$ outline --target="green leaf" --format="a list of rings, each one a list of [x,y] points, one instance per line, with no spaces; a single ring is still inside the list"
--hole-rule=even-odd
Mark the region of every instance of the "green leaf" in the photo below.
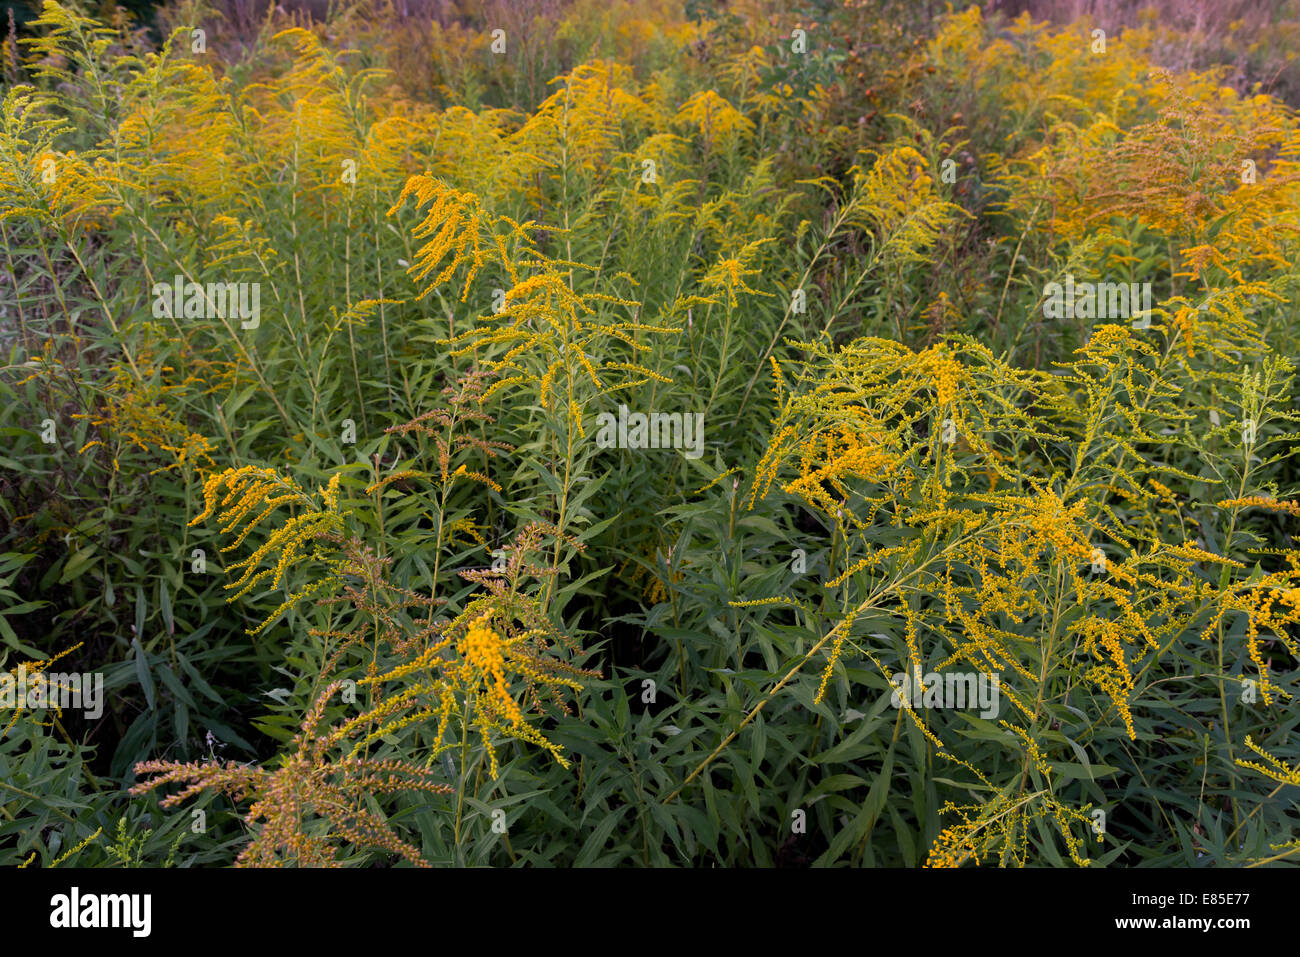
[[[59,584],[66,584],[80,577],[89,569],[97,551],[97,546],[89,545],[80,549],[69,558],[58,581]]]
[[[132,644],[135,654],[134,658],[136,675],[140,686],[144,689],[149,711],[155,710],[156,690],[143,647],[142,647],[138,637],[132,639]]]

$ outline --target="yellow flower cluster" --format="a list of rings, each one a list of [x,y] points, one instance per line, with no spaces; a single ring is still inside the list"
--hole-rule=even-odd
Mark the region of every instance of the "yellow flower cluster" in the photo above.
[[[890,675],[883,659],[892,647],[918,673],[927,660],[1003,676],[1000,693],[1017,720],[1003,723],[1021,745],[1020,773],[1012,784],[984,782],[997,796],[985,804],[947,809],[962,820],[942,833],[931,850],[931,866],[980,859],[988,848],[1000,848],[1003,863],[1028,860],[1027,830],[1038,817],[1051,817],[1077,863],[1083,846],[1070,829],[1090,820],[1053,798],[1050,741],[1041,735],[1046,710],[1080,682],[1100,693],[1093,722],[1115,721],[1136,740],[1139,703],[1159,657],[1194,627],[1217,636],[1230,615],[1246,618],[1245,640],[1266,705],[1279,693],[1263,650],[1267,638],[1296,653],[1295,627],[1300,621],[1300,553],[1290,552],[1287,568],[1245,579],[1246,564],[1187,540],[1169,480],[1193,478],[1157,460],[1161,424],[1186,421],[1171,359],[1124,326],[1102,325],[1055,377],[1011,368],[977,344],[956,336],[920,353],[883,340],[861,340],[837,349],[816,343],[803,346],[810,358],[796,376],[777,368],[779,411],[749,499],[751,506],[778,486],[818,513],[844,542],[824,583],[845,609],[817,645],[827,656],[815,700],[834,694],[836,669],[854,652]],[[956,761],[931,713],[906,707],[907,716],[944,758]],[[898,621],[897,641],[880,632],[868,640],[848,637],[856,620],[886,615]],[[1226,510],[1260,507],[1295,515],[1300,505],[1256,494],[1223,500]],[[1116,513],[1117,500],[1136,504],[1139,524]],[[1174,506],[1159,512],[1145,507],[1155,497]],[[1210,567],[1224,569],[1219,586],[1204,573]],[[732,602],[755,609],[775,598]],[[1265,389],[1263,371],[1250,388]]]
[[[705,90],[692,95],[682,106],[674,119],[675,123],[691,125],[699,129],[706,143],[718,143],[725,147],[737,139],[746,137],[752,134],[754,126],[752,122],[725,99],[712,90]]]
[[[231,571],[242,570],[240,577],[224,587],[236,590],[229,600],[234,601],[248,594],[261,583],[272,589],[279,587],[287,571],[306,556],[305,548],[342,531],[343,518],[339,511],[340,473],[334,473],[326,486],[312,496],[303,491],[292,478],[282,477],[274,470],[252,466],[244,466],[212,474],[205,480],[203,491],[206,508],[189,523],[199,524],[221,509],[218,519],[223,534],[240,529],[234,541],[221,549],[224,553],[238,547],[262,521],[281,505],[296,504],[304,508],[303,513],[289,518],[246,558],[229,566]],[[334,582],[333,576],[326,575],[292,596],[255,629],[254,633],[268,626],[279,614],[305,595],[321,591]],[[261,568],[263,561],[274,556],[274,564],[268,568]]]
[[[421,291],[421,299],[452,277],[461,263],[468,263],[461,300],[467,296],[472,280],[489,260],[508,266],[509,260],[504,251],[505,236],[495,236],[487,240],[482,234],[486,219],[475,194],[456,190],[439,180],[426,176],[413,176],[407,182],[397,200],[389,211],[390,216],[401,207],[409,196],[415,196],[418,208],[428,206],[424,219],[412,233],[417,238],[427,238],[409,271],[415,282],[421,282],[451,253],[450,263]]]
[[[523,715],[509,689],[505,674],[505,646],[502,637],[490,627],[491,615],[486,615],[472,622],[461,639],[458,648],[465,665],[462,678],[465,685],[481,685],[490,702],[491,709],[500,714],[517,729],[524,723]]]

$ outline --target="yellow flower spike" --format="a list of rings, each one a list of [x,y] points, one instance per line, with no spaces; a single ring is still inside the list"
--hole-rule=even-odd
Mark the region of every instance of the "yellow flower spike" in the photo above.
[[[1245,746],[1251,751],[1265,759],[1267,764],[1241,759],[1236,760],[1237,765],[1253,770],[1262,775],[1280,783],[1300,787],[1300,767],[1292,768],[1276,758],[1253,741],[1251,736],[1247,735],[1244,742]]]
[[[242,572],[237,579],[224,585],[225,589],[234,592],[227,601],[236,602],[265,581],[270,588],[278,588],[289,569],[301,560],[308,543],[341,532],[343,517],[338,513],[341,473],[336,472],[314,496],[306,494],[293,479],[281,476],[274,470],[244,465],[208,476],[203,487],[205,507],[190,524],[196,524],[217,514],[222,533],[236,532],[233,542],[222,548],[223,552],[234,550],[275,510],[282,505],[295,504],[306,507],[302,513],[290,517],[247,557],[229,566],[229,572]],[[259,633],[302,598],[322,592],[338,582],[336,570],[314,581],[290,596],[251,633]],[[273,556],[275,563],[269,568],[261,567],[263,562]]]
[[[481,681],[486,685],[490,684],[489,696],[516,728],[523,724],[523,715],[514,699],[510,694],[505,679],[505,667],[504,644],[499,634],[490,628],[490,615],[486,615],[471,624],[459,645],[459,649]]]

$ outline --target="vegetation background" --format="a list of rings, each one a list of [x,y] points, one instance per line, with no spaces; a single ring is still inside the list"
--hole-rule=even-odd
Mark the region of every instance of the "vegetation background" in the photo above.
[[[0,712],[0,862],[19,866],[472,865],[1285,865],[1300,862],[1296,623],[1300,618],[1295,390],[1300,21],[1292,3],[936,4],[862,0],[431,2],[87,4],[6,4],[0,156],[0,668],[102,673],[108,708],[93,722],[75,709]],[[597,445],[596,415],[629,409],[704,414],[705,455]],[[911,671],[1001,675],[1001,713],[891,706],[892,676]],[[1047,284],[1076,280],[1152,283],[1156,307],[1146,320],[1044,317]],[[260,322],[197,308],[159,312],[154,285],[259,282]]]

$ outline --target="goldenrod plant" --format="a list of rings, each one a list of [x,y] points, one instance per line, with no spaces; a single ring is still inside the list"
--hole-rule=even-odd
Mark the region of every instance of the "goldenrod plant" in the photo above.
[[[775,0],[439,4],[417,17],[387,0],[348,0],[315,17],[273,8],[253,21],[182,0],[135,20],[120,7],[45,0],[0,52],[0,860],[16,866],[1283,866],[1299,864],[1296,711],[1300,586],[1296,296],[1300,242],[1300,85],[1279,52],[1300,27],[1292,4],[1276,0],[1274,20],[1192,30],[1177,18],[1055,22],[960,2],[936,18],[898,0],[824,2],[796,15]],[[20,673],[70,692],[95,676],[110,692],[99,715],[77,698],[17,697]]]

